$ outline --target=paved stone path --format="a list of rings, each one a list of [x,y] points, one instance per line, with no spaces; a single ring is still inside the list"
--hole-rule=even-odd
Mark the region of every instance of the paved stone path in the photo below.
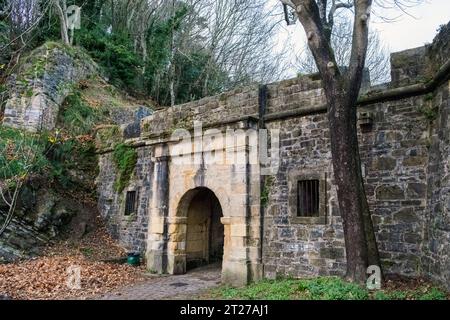
[[[211,265],[195,269],[183,275],[172,275],[154,276],[142,283],[128,287],[122,288],[115,292],[105,294],[97,298],[101,300],[162,300],[193,299],[206,290],[220,285],[221,275],[221,264]]]

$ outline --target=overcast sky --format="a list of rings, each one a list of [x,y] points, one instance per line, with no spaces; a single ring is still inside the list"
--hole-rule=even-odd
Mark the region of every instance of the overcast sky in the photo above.
[[[399,18],[393,22],[385,23],[376,18],[371,20],[371,28],[377,29],[384,44],[386,45],[390,52],[394,52],[421,46],[432,41],[440,25],[447,24],[450,20],[450,0],[425,0],[421,5],[408,9],[409,15],[404,14]],[[305,41],[304,31],[298,21],[297,24],[292,26],[285,26],[280,33],[280,43],[289,46],[292,53],[302,51]],[[389,11],[389,16],[399,15],[400,12]],[[270,0],[275,2],[280,0]]]
[[[399,51],[420,46],[431,42],[436,34],[438,27],[443,24],[447,24],[450,20],[450,0],[427,0],[426,2],[416,7],[407,10],[413,17],[404,14],[398,21],[390,23],[385,23],[373,22],[372,27],[378,30],[382,39],[388,46],[392,52]]]

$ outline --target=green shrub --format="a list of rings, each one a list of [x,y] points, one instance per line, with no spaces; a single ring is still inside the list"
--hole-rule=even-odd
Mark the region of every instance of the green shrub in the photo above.
[[[73,184],[69,177],[68,171],[77,166],[76,160],[75,162],[73,158],[77,154],[75,150],[76,145],[76,141],[72,140],[68,140],[66,141],[58,141],[54,143],[48,147],[47,157],[51,164],[50,169],[48,173],[51,181],[56,182],[65,189],[73,187]]]
[[[135,81],[139,74],[139,69],[142,65],[141,57],[135,52],[132,39],[127,34],[110,34],[100,27],[89,30],[83,30],[84,32],[77,33],[76,42],[87,50],[96,62],[98,62],[103,68],[113,84],[128,88],[133,89]]]
[[[45,140],[47,144],[45,156],[49,164],[46,173],[50,181],[57,184],[64,189],[75,189],[79,186],[84,191],[88,179],[84,182],[72,174],[75,172],[82,172],[82,176],[90,175],[91,177],[95,174],[97,166],[97,157],[94,142],[91,140],[80,140],[75,137],[71,137],[63,139],[59,136],[55,134],[49,134]]]
[[[95,109],[85,103],[82,98],[81,93],[76,90],[67,97],[64,103],[63,109],[60,115],[60,122],[62,122],[63,127],[67,129],[73,136],[80,135],[84,135],[90,133],[93,127],[97,124],[102,122],[105,117],[103,112],[101,108]]]
[[[426,106],[422,106],[418,108],[418,111],[430,122],[435,120],[438,116],[438,108],[430,106],[424,107]]]
[[[101,149],[111,148],[121,141],[122,141],[122,137],[119,126],[115,125],[108,127],[99,129],[97,132],[96,137],[96,145],[98,149],[103,150]]]

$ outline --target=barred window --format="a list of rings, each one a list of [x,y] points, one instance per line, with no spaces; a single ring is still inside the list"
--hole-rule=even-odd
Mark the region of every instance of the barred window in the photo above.
[[[136,213],[136,191],[128,191],[126,195],[125,212],[125,216],[129,216]]]
[[[319,210],[320,198],[319,200],[320,193],[319,184],[319,180],[301,180],[297,182],[297,217],[319,217]]]

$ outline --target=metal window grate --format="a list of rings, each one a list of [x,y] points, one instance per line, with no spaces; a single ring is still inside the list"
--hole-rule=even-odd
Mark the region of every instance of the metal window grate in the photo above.
[[[136,191],[128,191],[126,195],[125,214],[127,216],[134,214],[136,210]]]
[[[304,217],[312,217],[319,216],[319,180],[304,180],[298,181],[297,190],[297,216]]]

